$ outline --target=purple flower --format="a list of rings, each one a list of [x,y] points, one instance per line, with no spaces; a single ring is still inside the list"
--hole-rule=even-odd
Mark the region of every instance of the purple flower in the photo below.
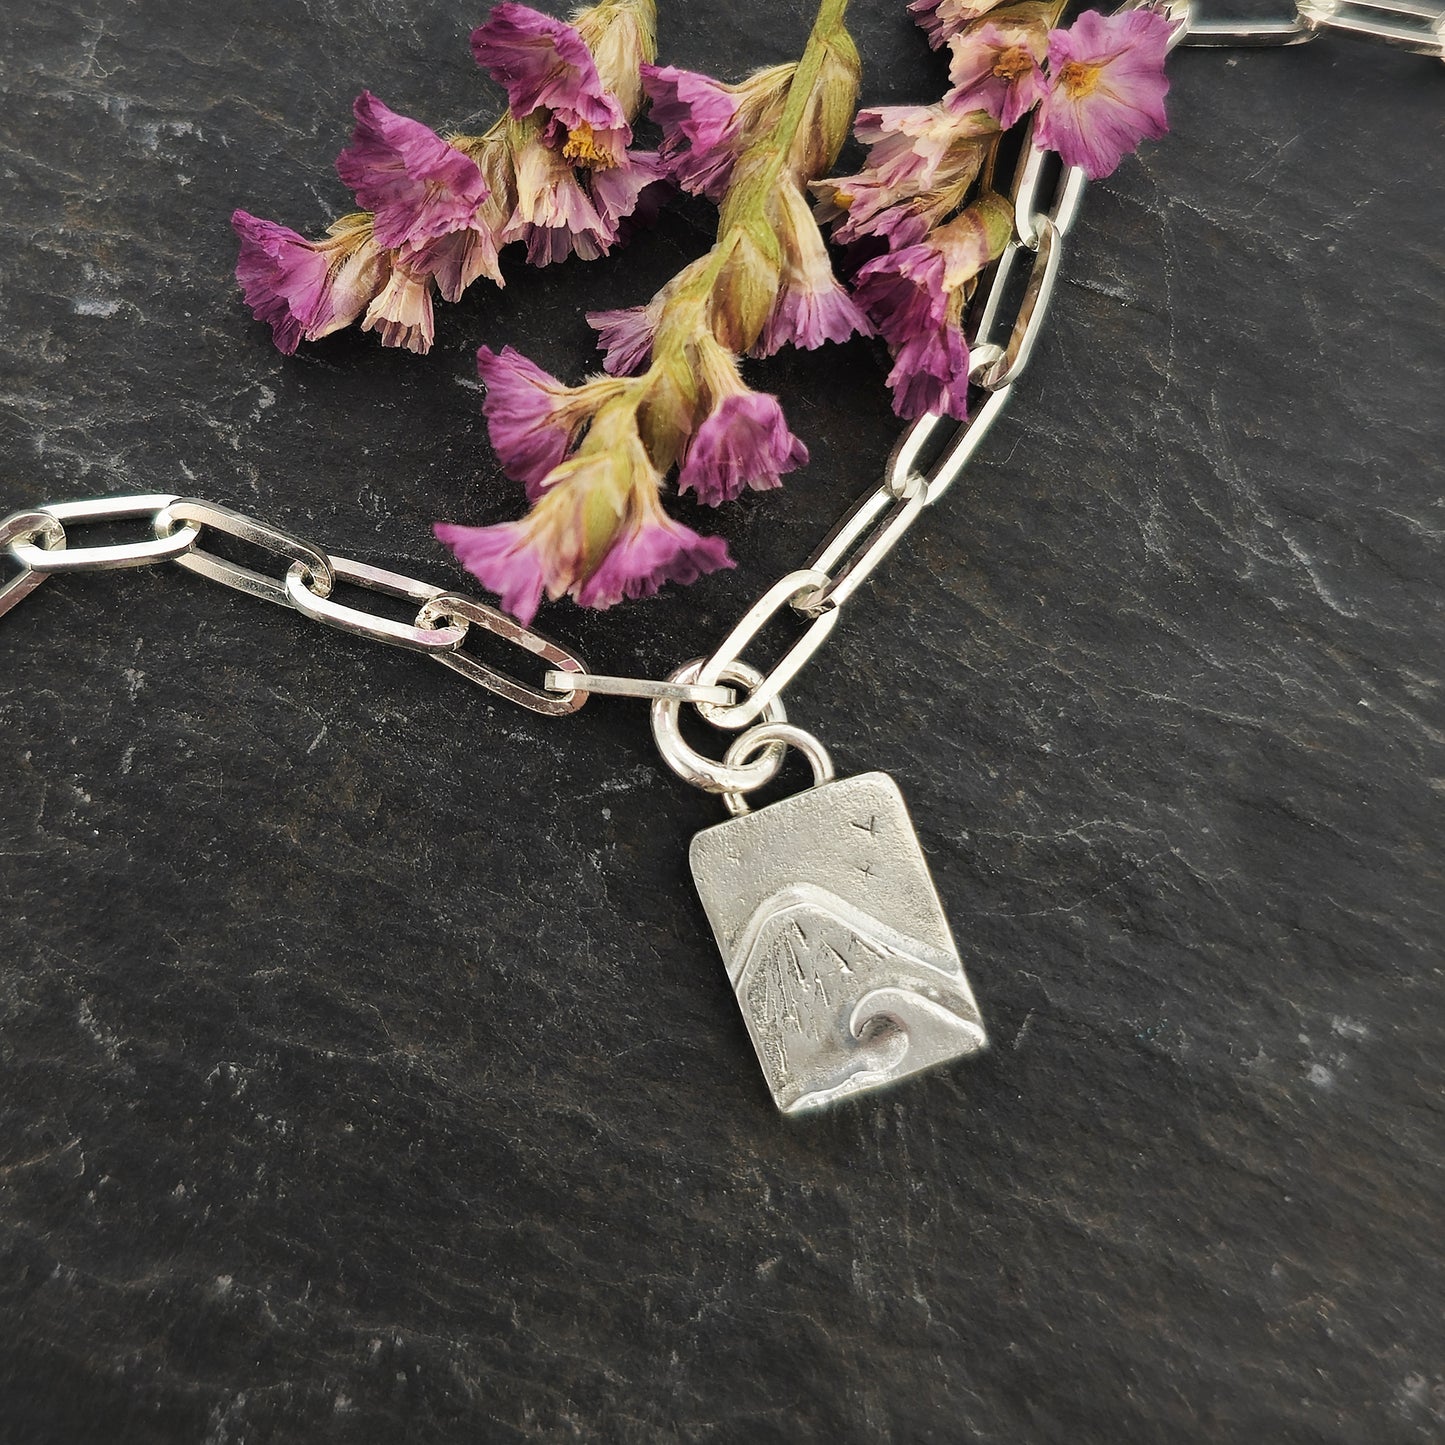
[[[579,604],[603,610],[623,600],[652,596],[667,582],[688,585],[708,574],[735,566],[723,539],[704,537],[666,515],[654,493],[638,492],[615,542],[598,568],[576,593]]]
[[[704,538],[666,517],[659,500],[661,479],[639,437],[635,402],[616,396],[597,407],[590,430],[577,451],[557,465],[545,479],[530,513],[523,521],[479,528],[439,524],[434,530],[472,574],[501,598],[503,608],[524,623],[532,621],[544,593],[552,599],[571,594],[582,605],[603,609],[625,598],[651,595],[667,581],[692,582],[705,573],[733,565],[722,540]]]
[[[375,295],[386,274],[386,260],[374,243],[368,218],[353,216],[334,223],[324,241],[312,243],[288,228],[237,209],[231,222],[242,244],[235,271],[246,303],[258,320],[271,324],[275,344],[284,354],[293,354],[302,340],[314,341],[353,322]]]
[[[337,158],[337,172],[354,192],[360,205],[374,213],[373,227],[377,245],[390,249],[423,243],[466,226],[490,192],[475,161],[445,142],[425,125],[393,112],[368,91],[354,102],[356,125],[351,146]]]
[[[599,347],[605,351],[604,368],[609,375],[621,377],[635,374],[643,369],[650,358],[662,309],[658,298],[648,305],[598,312],[588,313],[586,320],[599,334]]]
[[[652,102],[651,118],[664,132],[659,154],[678,185],[690,193],[720,199],[727,187],[738,152],[736,122],[739,106],[738,97],[726,86],[705,75],[672,67],[643,66],[643,85]]]
[[[485,527],[471,527],[439,522],[433,528],[435,536],[451,549],[462,566],[499,597],[501,607],[524,625],[529,625],[536,615],[547,579],[541,542],[526,520]]]
[[[847,245],[874,235],[894,247],[916,244],[945,216],[958,208],[979,172],[989,139],[999,131],[998,122],[983,109],[955,110],[942,102],[931,106],[894,106],[860,111],[854,134],[870,149],[865,169],[856,175],[817,182],[812,188],[820,200],[820,220],[835,223],[834,239]]]
[[[481,276],[486,276],[500,287],[505,287],[505,279],[500,268],[496,238],[488,227],[471,226],[435,238],[418,246],[407,248],[406,263],[416,274],[431,276],[442,296],[449,302],[457,302],[468,287]]]
[[[973,22],[997,7],[1003,0],[911,0],[908,9],[918,23],[926,32],[933,49],[940,49],[951,39],[960,34]]]
[[[776,301],[753,354],[771,356],[786,345],[815,350],[826,342],[841,342],[856,334],[873,334],[867,318],[836,279],[823,238],[802,194],[791,184],[782,184],[776,195],[776,228],[783,255],[781,282]]]
[[[970,358],[960,325],[967,284],[1002,251],[1012,234],[1012,208],[1001,198],[990,193],[916,245],[875,258],[858,270],[855,296],[889,344],[895,364],[889,379],[896,411],[907,418],[931,411],[966,420]]]
[[[656,186],[665,191],[666,172],[657,152],[625,151],[621,163],[614,168],[593,170],[588,179],[588,185],[594,205],[599,215],[612,234],[613,241],[619,238],[624,222],[631,220],[635,223],[654,213],[644,203],[644,197]]]
[[[1066,165],[1081,167],[1091,180],[1110,175],[1124,156],[1133,152],[1142,139],[1163,137],[1168,128],[1164,100],[1169,85],[1163,70],[1173,26],[1161,14],[1145,8],[1107,16],[1087,10],[1070,29],[1049,32],[1050,85],[1041,106],[1033,141],[1039,148],[1056,150]]]
[[[626,129],[626,120],[615,98],[604,89],[593,57],[580,33],[572,26],[519,3],[496,4],[487,21],[471,35],[474,58],[506,90],[512,115],[523,118],[541,107],[553,112],[570,131],[585,125],[593,129]]]
[[[1043,24],[991,23],[957,36],[950,43],[953,56],[950,73],[955,89],[946,103],[954,111],[984,110],[1007,129],[1043,98],[1046,89],[1041,64],[1047,42]]]
[[[945,286],[946,265],[940,248],[924,242],[879,256],[861,267],[855,279],[854,298],[870,317],[880,334],[895,347],[936,328],[947,311],[948,295]]]
[[[967,421],[970,355],[962,330],[956,320],[947,319],[932,330],[920,333],[903,344],[894,354],[895,365],[888,379],[896,415],[911,420],[930,413]]]
[[[678,492],[694,492],[701,503],[712,507],[737,498],[745,489],[768,490],[781,486],[781,475],[807,464],[810,456],[805,445],[790,432],[777,397],[748,390],[739,382],[739,389],[723,396],[692,438],[678,475]]]
[[[652,102],[651,118],[664,132],[659,154],[675,182],[686,191],[720,201],[728,189],[736,160],[752,141],[779,119],[795,66],[779,66],[757,72],[739,85],[726,85],[698,72],[646,64],[642,69],[643,86]]]
[[[499,355],[484,345],[477,353],[478,373],[487,390],[483,406],[492,444],[507,474],[525,486],[529,500],[535,502],[545,489],[547,476],[560,464],[590,418],[606,385],[570,388],[508,345]]]
[[[526,242],[528,263],[539,267],[560,262],[575,254],[584,260],[595,260],[608,253],[617,236],[616,227],[604,220],[571,163],[536,136],[522,147],[517,156],[516,206],[499,240],[504,244],[518,240]]]

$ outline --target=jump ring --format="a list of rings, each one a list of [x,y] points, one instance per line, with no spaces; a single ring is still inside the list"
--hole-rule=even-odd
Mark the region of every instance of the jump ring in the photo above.
[[[756,759],[746,765],[732,766],[699,753],[682,736],[680,721],[682,703],[660,698],[651,705],[651,719],[654,738],[665,762],[677,775],[693,785],[711,793],[746,793],[764,786],[776,776],[783,763],[787,746],[781,742],[768,743]],[[754,690],[763,680],[762,674],[745,662],[730,662],[720,670],[719,680]],[[696,658],[671,675],[669,682],[689,685],[695,683],[705,660]],[[767,723],[787,723],[786,710],[780,698],[771,699],[761,713]]]
[[[729,767],[739,767],[750,757],[773,745],[780,744],[795,748],[807,758],[813,770],[813,786],[817,787],[833,781],[837,776],[831,756],[822,743],[811,734],[793,725],[784,723],[763,723],[736,738],[723,760]],[[723,801],[730,815],[739,817],[752,811],[743,793],[730,791],[723,795]]]

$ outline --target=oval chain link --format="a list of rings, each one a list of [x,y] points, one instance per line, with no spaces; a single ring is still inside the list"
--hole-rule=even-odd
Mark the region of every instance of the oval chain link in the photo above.
[[[84,548],[71,548],[67,532],[63,543],[51,550],[19,539],[9,543],[11,554],[24,566],[38,573],[55,573],[116,570],[148,566],[182,557],[196,542],[200,529],[186,526],[171,536],[159,538],[153,534],[141,542],[108,544]],[[168,495],[139,495],[50,504],[40,509],[57,524],[79,526],[144,517],[149,519],[175,498]]]

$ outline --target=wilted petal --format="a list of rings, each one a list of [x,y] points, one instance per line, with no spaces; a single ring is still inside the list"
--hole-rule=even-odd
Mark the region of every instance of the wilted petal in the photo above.
[[[403,259],[408,268],[418,275],[429,275],[436,281],[439,292],[449,302],[457,302],[468,287],[481,276],[486,276],[501,288],[506,284],[500,267],[497,242],[490,230],[474,225],[433,239],[419,246],[408,248]]]
[[[380,288],[387,264],[374,243],[366,217],[348,217],[334,224],[325,240],[313,243],[288,228],[237,209],[231,222],[241,242],[236,272],[246,303],[258,319],[271,325],[276,346],[285,354],[294,353],[301,340],[316,340],[353,322]]]
[[[568,387],[508,345],[499,355],[484,345],[477,354],[478,374],[487,389],[483,406],[492,444],[507,474],[525,485],[529,499],[535,501],[545,489],[547,476],[562,462],[584,426],[613,389],[611,383],[594,383],[578,388]]]
[[[823,238],[801,192],[787,184],[777,194],[777,229],[783,252],[782,286],[754,354],[761,356],[774,355],[784,344],[812,350],[827,342],[842,342],[855,334],[872,335],[872,329],[866,317],[837,280]]]
[[[933,49],[941,48],[953,37],[962,33],[970,24],[998,7],[1004,0],[911,0],[908,9],[920,26],[925,30]]]
[[[1107,175],[1146,138],[1161,138],[1168,130],[1164,99],[1170,85],[1163,71],[1173,26],[1157,11],[1137,9],[1110,16],[1087,10],[1069,30],[1053,30],[1049,37],[1050,84],[1040,110],[1033,141],[1037,147],[1056,151],[1066,165],[1078,165],[1093,180]]]
[[[518,239],[527,242],[529,263],[538,267],[562,261],[574,253],[584,260],[594,260],[606,254],[616,238],[616,229],[603,219],[570,163],[535,137],[522,147],[517,157],[517,204],[500,240],[504,244]]]
[[[808,463],[808,448],[791,433],[777,397],[743,388],[723,397],[693,436],[678,477],[679,492],[694,492],[701,503],[712,506],[736,499],[745,489],[766,490],[778,487],[784,474]]]
[[[483,527],[470,527],[438,522],[433,528],[435,536],[451,549],[463,567],[490,591],[498,594],[502,608],[524,625],[530,624],[538,609],[546,581],[542,547],[526,521]]]
[[[882,336],[896,348],[916,336],[936,330],[948,307],[948,294],[945,287],[946,265],[940,249],[925,242],[880,256],[862,266],[855,277],[854,297]]]
[[[399,262],[394,262],[388,283],[371,303],[361,327],[365,331],[375,330],[385,346],[405,349],[418,354],[427,354],[434,340],[434,319],[430,277],[416,274]]]
[[[649,360],[654,343],[661,307],[655,303],[644,306],[589,313],[586,320],[599,334],[599,347],[606,352],[604,367],[608,374],[615,376],[629,376],[641,371]]]
[[[393,112],[368,91],[354,102],[356,125],[351,146],[337,158],[337,171],[343,181],[353,190],[360,205],[374,212],[373,227],[378,246],[390,249],[419,244],[467,225],[489,192],[477,163],[420,123]]]
[[[656,152],[625,151],[622,163],[612,169],[593,171],[588,179],[588,186],[594,205],[606,228],[617,237],[623,221],[631,219],[640,211],[645,195],[652,187],[662,185],[666,179],[666,172]]]
[[[687,586],[707,574],[734,566],[724,539],[704,537],[666,515],[654,492],[635,495],[627,520],[601,564],[576,593],[577,601],[584,606],[603,610],[623,600],[652,596],[668,581]]]
[[[628,124],[617,101],[604,88],[591,52],[576,28],[516,2],[495,5],[487,21],[473,32],[471,40],[475,60],[506,90],[512,114],[522,118],[543,107],[556,114],[570,131],[585,124],[599,129],[621,128]]]
[[[894,410],[900,417],[911,420],[930,413],[947,416],[960,421],[967,420],[970,356],[961,327],[950,317],[931,331],[923,332],[910,339],[894,353],[894,366],[888,380],[893,396]]]
[[[688,192],[719,199],[726,188],[738,152],[736,120],[740,104],[735,91],[705,75],[672,67],[645,66],[642,71],[643,85],[652,102],[651,118],[664,133],[659,153],[678,185]]]
[[[1007,129],[1044,97],[1045,85],[1041,63],[1048,45],[1044,24],[990,23],[954,38],[950,43],[953,56],[950,73],[955,90],[946,102],[949,109],[967,111],[983,109]]]

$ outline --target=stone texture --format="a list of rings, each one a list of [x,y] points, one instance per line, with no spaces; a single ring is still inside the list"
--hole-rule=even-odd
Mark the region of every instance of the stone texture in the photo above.
[[[601,700],[567,723],[523,716],[420,661],[353,642],[173,571],[77,578],[44,587],[0,628],[0,1432],[4,1445],[369,1441],[1420,1442],[1445,1430],[1440,1335],[1440,593],[1445,77],[1439,64],[1331,39],[1297,52],[1176,57],[1172,136],[1089,194],[1048,339],[978,466],[867,590],[789,702],[849,771],[889,770],[908,795],[995,1044],[981,1060],[795,1126],[776,1118],[686,872],[688,837],[721,814],[659,769],[640,708]],[[348,335],[283,361],[237,301],[227,212],[237,204],[314,229],[345,200],[330,170],[359,87],[441,126],[489,115],[495,100],[464,45],[478,12],[405,0],[83,2],[11,8],[0,55],[0,509],[108,491],[192,490],[316,536],[338,551],[450,582],[430,521],[502,519],[519,505],[486,448],[470,354],[508,341],[572,377],[594,364],[583,310],[637,301],[704,243],[706,208],[681,208],[616,262],[528,274],[442,312],[435,355],[418,361]],[[741,566],[688,591],[598,617],[558,608],[545,618],[599,669],[667,670],[701,651],[876,478],[895,436],[876,350],[862,344],[759,366],[815,454],[808,473],[721,518]],[[741,1],[669,7],[665,54],[731,75],[794,53],[809,7]],[[926,99],[943,74],[895,3],[855,5],[869,99]]]

